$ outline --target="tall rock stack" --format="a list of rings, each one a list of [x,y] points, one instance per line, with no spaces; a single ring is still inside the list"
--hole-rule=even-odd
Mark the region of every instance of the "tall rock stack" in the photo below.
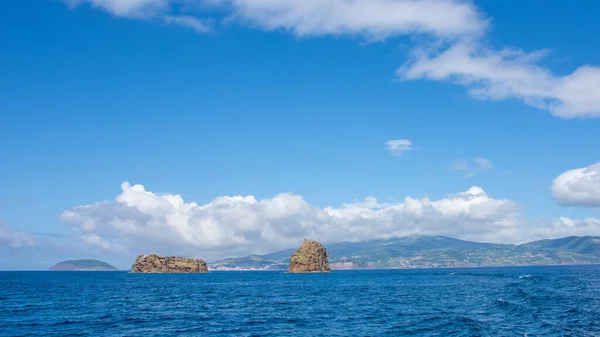
[[[328,262],[328,254],[326,249],[320,242],[312,240],[305,239],[301,246],[295,251],[291,257],[288,272],[293,273],[324,272],[330,272],[330,268]]]
[[[202,259],[179,257],[171,256],[167,257],[155,254],[151,254],[149,255],[141,255],[137,258],[132,267],[132,273],[204,273],[208,272],[207,264]]]

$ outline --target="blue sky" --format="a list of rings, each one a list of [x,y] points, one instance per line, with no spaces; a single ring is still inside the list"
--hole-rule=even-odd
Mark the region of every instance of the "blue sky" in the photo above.
[[[568,235],[600,235],[600,145],[600,38],[591,33],[600,29],[596,14],[600,8],[596,1],[552,1],[543,5],[520,1],[378,0],[363,8],[342,0],[321,0],[299,5],[288,0],[182,1],[126,0],[62,1],[29,0],[0,2],[0,93],[0,222],[0,249],[14,257],[20,267],[47,265],[53,259],[40,260],[39,255],[62,257],[109,257],[123,265],[145,249],[157,249],[159,253],[201,254],[211,257],[259,253],[292,246],[303,235],[329,242],[415,234],[440,234],[482,241],[511,242]],[[255,199],[227,199],[226,214],[214,215],[201,207],[222,196],[251,196]],[[407,151],[388,151],[386,141],[410,140]],[[406,196],[418,201],[429,211],[410,213]],[[145,186],[130,197],[122,182]],[[184,206],[160,205],[176,195],[184,199]],[[384,218],[397,205],[404,207],[403,213]],[[148,246],[132,244],[136,238],[147,238]],[[450,20],[443,14],[456,9]]]

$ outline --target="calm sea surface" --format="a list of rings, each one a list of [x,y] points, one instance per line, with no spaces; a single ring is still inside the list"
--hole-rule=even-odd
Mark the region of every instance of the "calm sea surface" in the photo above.
[[[123,272],[0,272],[0,336],[332,336],[600,336],[600,266],[570,266],[566,267],[542,267],[474,269],[370,271],[339,271],[328,274],[288,274],[281,272],[213,272],[201,275],[145,274],[130,274]]]

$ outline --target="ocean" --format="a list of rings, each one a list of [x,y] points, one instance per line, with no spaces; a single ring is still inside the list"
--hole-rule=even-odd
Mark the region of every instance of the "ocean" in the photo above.
[[[0,272],[0,336],[600,336],[600,266],[563,266],[559,267],[533,267],[458,269],[349,271],[334,271],[328,274],[289,274],[282,272],[211,272],[207,274],[129,274],[125,272]]]

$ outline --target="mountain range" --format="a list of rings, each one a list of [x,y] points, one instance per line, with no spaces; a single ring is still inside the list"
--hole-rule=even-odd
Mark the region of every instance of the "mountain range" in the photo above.
[[[504,266],[545,265],[588,264],[600,264],[600,237],[570,237],[536,241],[518,245],[510,244],[497,244],[466,241],[442,236],[409,236],[409,237],[370,241],[337,243],[326,245],[329,255],[329,262],[332,269],[401,269],[424,268],[479,267]],[[210,270],[286,270],[294,248],[266,255],[254,255],[217,261],[208,264]]]

